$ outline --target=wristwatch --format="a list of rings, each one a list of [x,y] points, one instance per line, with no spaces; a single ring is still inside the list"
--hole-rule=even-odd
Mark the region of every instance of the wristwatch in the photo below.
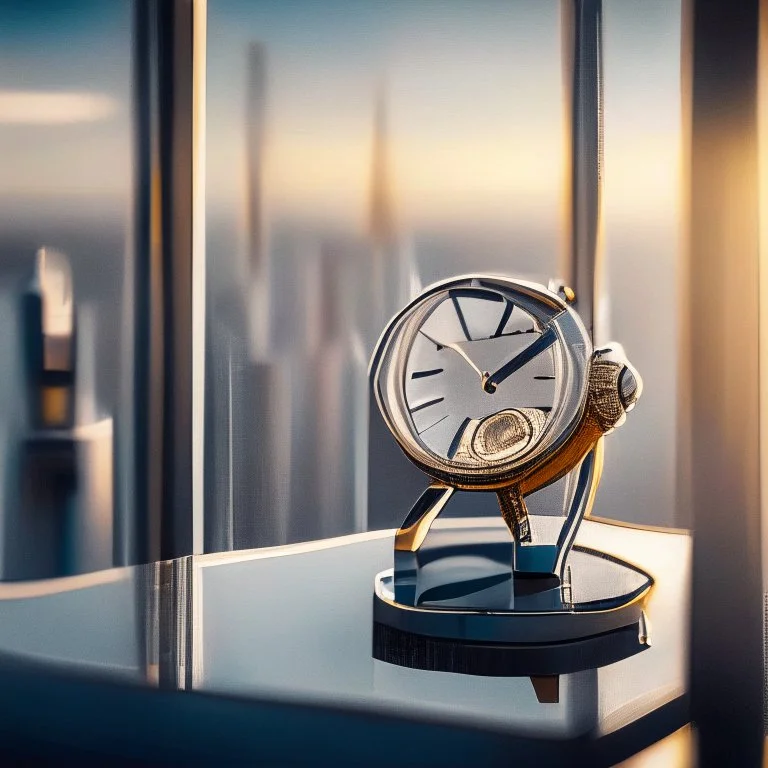
[[[405,455],[431,478],[436,488],[496,491],[501,512],[517,546],[535,544],[525,497],[565,476],[591,455],[590,481],[593,494],[599,479],[601,438],[621,424],[642,393],[642,380],[618,343],[593,349],[588,332],[571,304],[575,294],[564,285],[545,286],[503,276],[471,275],[453,278],[430,286],[392,319],[382,335],[372,358],[373,389],[382,416]],[[414,538],[423,539],[423,528],[405,521],[396,548],[414,548]]]

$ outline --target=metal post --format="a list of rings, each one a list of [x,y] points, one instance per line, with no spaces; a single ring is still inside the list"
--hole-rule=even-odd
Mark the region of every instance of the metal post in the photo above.
[[[566,123],[566,168],[569,173],[566,185],[567,195],[565,232],[567,240],[560,276],[576,293],[576,307],[588,330],[595,336],[595,330],[599,330],[598,314],[601,285],[601,204],[603,137],[602,34],[602,0],[561,0],[561,15]]]
[[[193,485],[193,161],[194,157],[193,134],[193,0],[135,0],[135,120],[137,173],[135,227],[135,324],[134,435],[135,487],[133,517],[135,523],[129,557],[132,562],[145,562],[191,554],[194,546]]]

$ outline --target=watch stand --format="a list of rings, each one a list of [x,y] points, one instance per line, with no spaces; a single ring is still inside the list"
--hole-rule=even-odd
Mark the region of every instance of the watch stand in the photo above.
[[[644,607],[654,581],[644,570],[598,550],[573,545],[579,522],[590,508],[599,474],[599,448],[585,459],[577,470],[576,486],[566,516],[530,515],[535,541],[556,540],[556,544],[520,545],[511,539],[508,527],[500,517],[437,519],[456,492],[452,487],[433,485],[426,489],[395,536],[394,567],[376,575],[373,614],[373,658],[409,668],[487,676],[531,676],[540,701],[557,701],[557,676],[608,665],[644,650],[650,643]],[[557,569],[531,570],[530,564],[553,563]],[[520,558],[520,550],[532,552]]]
[[[527,675],[550,682],[536,690],[541,700],[555,701],[557,676],[610,664],[647,647],[648,633],[643,608],[654,580],[645,571],[608,554],[573,545],[582,519],[590,513],[601,475],[603,438],[622,424],[642,393],[642,380],[617,341],[594,349],[589,333],[572,305],[575,293],[498,275],[463,275],[429,286],[389,322],[372,355],[370,370],[372,392],[390,431],[404,453],[432,480],[395,535],[393,568],[377,574],[374,592],[374,657],[407,667],[482,675]],[[496,493],[501,520],[436,521],[458,491]],[[556,488],[564,480],[567,492],[536,516],[527,505],[540,490]]]

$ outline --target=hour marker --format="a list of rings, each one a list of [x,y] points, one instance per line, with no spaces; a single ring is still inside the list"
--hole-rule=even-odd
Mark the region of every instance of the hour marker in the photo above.
[[[420,371],[416,371],[411,374],[411,379],[417,379],[431,376],[439,374],[443,372],[444,368],[438,368],[436,369],[426,370]]]
[[[540,376],[534,376],[533,378],[536,380],[555,380],[556,377],[553,375],[542,375]]]
[[[485,301],[503,302],[507,300],[494,290],[474,287],[469,289],[459,288],[450,289],[449,294],[452,297],[463,297],[477,300],[481,299]]]
[[[500,321],[497,328],[492,337],[492,338],[496,338],[500,336],[512,312],[513,308],[513,304],[508,301],[506,305]]]
[[[465,336],[466,340],[472,340],[467,326],[466,320],[459,304],[458,298],[455,296],[451,296],[455,311],[460,323],[463,332]]]
[[[461,439],[466,428],[471,419],[467,417],[463,421],[454,436],[447,452],[447,458],[452,459],[454,456],[461,442]]]
[[[409,409],[411,413],[416,413],[416,412],[441,402],[444,400],[444,397],[439,397],[424,402],[417,405]]]

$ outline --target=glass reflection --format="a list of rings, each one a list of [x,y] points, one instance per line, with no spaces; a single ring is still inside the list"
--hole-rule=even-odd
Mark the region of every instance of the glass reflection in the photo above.
[[[83,673],[164,688],[307,702],[418,717],[428,716],[459,725],[473,724],[533,736],[568,738],[588,734],[603,736],[637,724],[666,704],[665,726],[672,730],[685,724],[686,635],[691,543],[688,534],[636,529],[586,520],[579,532],[579,543],[647,564],[658,579],[649,603],[651,645],[643,652],[604,667],[560,675],[558,702],[541,703],[528,677],[482,677],[409,669],[372,658],[371,586],[376,572],[392,564],[390,532],[374,532],[247,553],[220,553],[46,581],[0,585],[0,655],[39,661]],[[437,521],[438,534],[450,534],[456,521]],[[630,727],[629,743],[642,747]],[[653,727],[646,738],[658,738]],[[488,524],[501,524],[496,516]]]

